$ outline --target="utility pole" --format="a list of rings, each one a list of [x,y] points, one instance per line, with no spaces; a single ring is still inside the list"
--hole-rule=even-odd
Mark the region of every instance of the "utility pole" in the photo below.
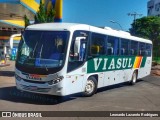
[[[136,35],[136,27],[135,29],[136,25],[136,17],[138,16],[142,16],[144,14],[140,14],[136,12],[132,12],[134,13],[129,13],[126,15],[131,16],[135,17],[134,18],[134,23],[133,28],[134,32],[133,30],[134,35]]]

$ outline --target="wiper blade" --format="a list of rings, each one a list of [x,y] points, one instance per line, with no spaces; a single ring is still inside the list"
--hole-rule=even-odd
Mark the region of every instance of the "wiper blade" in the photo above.
[[[37,41],[33,51],[32,59],[34,56],[34,54],[38,44],[38,41]]]
[[[41,57],[43,46],[43,44],[42,44],[40,52],[40,56],[38,57],[42,58]]]
[[[25,40],[23,34],[20,36],[22,36],[22,40],[24,41],[25,44]]]

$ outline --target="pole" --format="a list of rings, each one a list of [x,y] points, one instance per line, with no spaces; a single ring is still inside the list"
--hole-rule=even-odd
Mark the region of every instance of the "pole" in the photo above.
[[[139,14],[136,12],[132,12],[134,13],[128,13],[128,16],[133,16],[134,18],[133,30],[133,34],[136,35],[136,17],[138,16],[142,16],[144,14]]]

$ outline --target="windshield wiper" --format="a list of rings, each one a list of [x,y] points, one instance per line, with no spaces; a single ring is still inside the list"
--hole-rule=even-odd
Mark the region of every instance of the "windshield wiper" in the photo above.
[[[32,59],[34,56],[34,54],[38,44],[38,41],[37,41],[33,51]]]
[[[22,39],[26,45],[25,40],[23,34],[21,35],[22,37]]]
[[[40,59],[41,61],[42,52],[43,48],[43,44],[42,44],[40,52],[40,57],[39,55]],[[45,65],[45,68],[47,72],[48,70],[47,65]]]
[[[25,44],[26,44],[25,41],[24,37],[25,36],[21,35],[22,36],[22,40],[24,43]],[[22,51],[22,47],[21,46],[20,53]]]

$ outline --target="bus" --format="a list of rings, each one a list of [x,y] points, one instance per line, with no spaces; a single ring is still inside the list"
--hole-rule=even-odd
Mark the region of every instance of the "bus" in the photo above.
[[[64,96],[77,93],[83,93],[84,96],[91,96],[95,94],[98,88],[100,88],[125,82],[127,82],[131,84],[135,84],[137,80],[146,76],[150,74],[151,70],[152,58],[152,42],[153,41],[133,36],[126,32],[112,29],[108,27],[102,28],[92,26],[84,24],[72,23],[45,23],[43,24],[37,24],[29,26],[25,29],[18,47],[15,69],[16,86],[19,90],[37,93],[42,94],[46,94],[60,96]]]

